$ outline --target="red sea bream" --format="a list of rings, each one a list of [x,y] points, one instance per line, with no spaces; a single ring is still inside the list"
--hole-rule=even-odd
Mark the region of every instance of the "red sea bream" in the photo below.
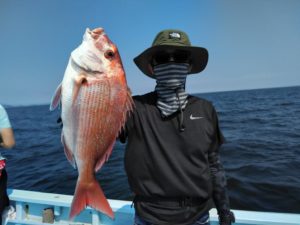
[[[90,206],[113,218],[114,214],[99,184],[96,179],[95,174],[108,159],[112,151],[118,133],[124,124],[127,116],[132,109],[133,103],[129,89],[127,85],[125,74],[117,47],[112,43],[102,28],[91,30],[87,29],[84,35],[82,44],[72,52],[62,82],[58,87],[51,103],[50,110],[54,110],[61,102],[61,116],[63,124],[62,133],[62,141],[67,159],[77,169],[79,174],[70,213],[70,218],[72,218],[81,212],[86,206]]]

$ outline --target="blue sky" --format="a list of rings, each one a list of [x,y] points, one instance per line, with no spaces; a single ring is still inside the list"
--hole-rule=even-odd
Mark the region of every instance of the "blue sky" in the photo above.
[[[160,30],[170,28],[181,29],[188,33],[193,45],[207,48],[209,52],[209,61],[206,69],[202,73],[189,76],[187,80],[187,92],[196,93],[300,85],[300,0],[253,0],[249,1],[233,0],[221,1],[209,0],[205,1],[199,0],[172,1],[148,0],[75,1],[71,0],[0,0],[0,103],[14,105],[45,104],[49,103],[55,89],[62,79],[71,51],[77,47],[81,42],[83,34],[86,28],[103,27],[113,42],[118,46],[127,76],[128,84],[132,90],[133,94],[140,94],[154,90],[155,82],[141,73],[131,60],[151,45],[155,36]]]

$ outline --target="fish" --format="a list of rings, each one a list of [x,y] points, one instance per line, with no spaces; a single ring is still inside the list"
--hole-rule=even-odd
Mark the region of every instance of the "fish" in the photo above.
[[[87,28],[84,34],[82,43],[76,49],[72,51],[62,81],[57,88],[51,100],[50,112],[60,106],[61,108],[62,129],[61,140],[66,157],[73,167],[78,170],[78,177],[70,211],[69,218],[72,219],[82,211],[85,207],[89,206],[101,212],[114,219],[114,214],[95,175],[108,159],[112,152],[116,140],[120,131],[123,127],[134,106],[130,89],[127,84],[126,77],[121,58],[117,47],[109,38],[104,29],[99,27],[92,30]]]

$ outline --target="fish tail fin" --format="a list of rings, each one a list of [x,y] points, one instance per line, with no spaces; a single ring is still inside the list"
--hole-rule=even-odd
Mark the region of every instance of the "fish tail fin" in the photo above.
[[[70,211],[69,218],[72,219],[82,211],[87,206],[89,206],[107,215],[111,218],[114,219],[114,214],[99,184],[95,178],[93,181],[89,183],[77,182],[76,188]]]

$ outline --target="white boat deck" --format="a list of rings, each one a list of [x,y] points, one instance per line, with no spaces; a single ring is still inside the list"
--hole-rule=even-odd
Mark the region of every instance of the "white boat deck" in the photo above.
[[[133,224],[134,213],[134,209],[129,201],[113,200],[108,200],[115,214],[115,219],[113,220],[102,214],[90,208],[88,208],[84,211],[72,221],[68,221],[69,210],[73,197],[74,196],[48,193],[9,189],[8,191],[11,202],[15,207],[16,211],[16,217],[8,220],[8,225],[44,225],[49,223],[42,223],[42,218],[43,210],[47,208],[52,208],[54,211],[55,220],[54,224],[71,225],[129,225]],[[236,225],[296,225],[300,225],[300,214],[280,213],[262,212],[235,210],[234,211],[236,218]],[[217,214],[214,208],[210,212],[211,225],[217,225]]]

